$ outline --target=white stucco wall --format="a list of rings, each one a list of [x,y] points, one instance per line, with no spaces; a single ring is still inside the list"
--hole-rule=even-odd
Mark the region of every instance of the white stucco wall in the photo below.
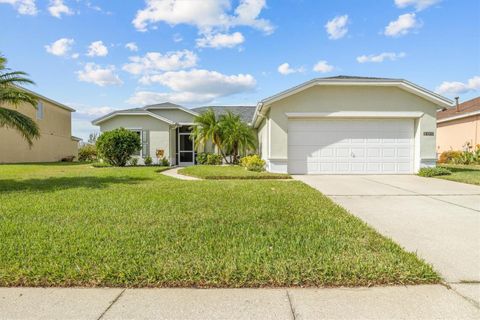
[[[157,161],[156,154],[156,149],[163,149],[166,156],[169,156],[169,160],[172,164],[173,157],[172,156],[172,151],[170,147],[170,125],[162,121],[149,116],[120,115],[104,121],[100,125],[100,132],[108,131],[122,127],[128,129],[135,129],[148,130],[149,134],[149,154],[155,162]],[[175,151],[173,149],[173,156]]]
[[[269,167],[278,166],[278,170],[286,170],[288,151],[288,119],[285,113],[298,112],[336,112],[340,111],[391,112],[422,112],[423,116],[416,120],[415,144],[418,149],[417,154],[419,166],[435,164],[436,155],[436,114],[437,106],[433,103],[420,97],[395,87],[337,86],[315,86],[268,105],[268,116],[269,122],[267,126],[270,143],[268,153]],[[425,131],[434,132],[434,136],[422,136]],[[259,138],[263,132],[264,128],[259,128]]]

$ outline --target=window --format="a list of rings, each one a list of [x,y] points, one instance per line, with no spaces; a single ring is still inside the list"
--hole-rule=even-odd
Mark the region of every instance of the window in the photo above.
[[[38,120],[42,120],[44,117],[44,106],[42,102],[40,100],[37,105],[36,115],[36,119]]]

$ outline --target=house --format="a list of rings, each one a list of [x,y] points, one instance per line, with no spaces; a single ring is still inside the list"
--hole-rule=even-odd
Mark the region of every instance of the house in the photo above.
[[[455,150],[463,150],[467,142],[473,147],[480,144],[480,97],[477,97],[468,101],[458,104],[458,100],[455,108],[446,109],[438,112],[437,115],[437,151],[440,153],[444,151]]]
[[[34,140],[31,148],[21,135],[15,130],[7,128],[0,128],[0,163],[17,163],[40,162],[53,162],[60,161],[65,158],[78,157],[78,143],[80,139],[72,136],[71,114],[76,111],[65,105],[26,89],[22,89],[37,97],[38,101],[37,110],[28,104],[23,104],[16,107],[2,105],[2,107],[13,109],[18,111],[34,120],[38,124],[40,133],[40,138]]]
[[[436,115],[438,110],[452,106],[452,101],[406,80],[398,79],[339,76],[314,79],[260,101],[256,107],[230,107],[231,111],[243,116],[258,133],[258,152],[267,164],[267,169],[272,172],[286,172],[296,174],[411,174],[426,166],[434,166],[436,162]],[[101,132],[121,127],[136,131],[142,138],[143,149],[140,154],[155,156],[158,150],[167,156],[172,164],[185,165],[194,164],[195,153],[193,144],[188,138],[194,117],[206,108],[189,109],[170,103],[163,103],[142,108],[116,111],[94,121],[93,124],[100,126]],[[217,113],[229,107],[212,107]]]
[[[100,126],[100,132],[109,131],[118,128],[123,127],[138,133],[142,144],[142,148],[137,155],[140,159],[150,156],[156,162],[161,158],[167,158],[172,165],[188,166],[194,164],[195,154],[195,149],[194,142],[190,140],[191,128],[195,117],[211,107],[217,115],[226,113],[228,110],[240,115],[243,120],[250,123],[256,108],[253,106],[220,106],[204,107],[189,109],[173,103],[166,102],[161,104],[149,105],[142,108],[138,108],[115,111],[93,121],[92,124]],[[213,148],[211,144],[200,147],[200,150],[212,152]]]

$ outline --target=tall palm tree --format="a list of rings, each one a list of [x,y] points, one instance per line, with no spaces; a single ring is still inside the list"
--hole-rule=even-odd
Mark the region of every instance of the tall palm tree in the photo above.
[[[28,74],[21,71],[13,71],[6,67],[7,61],[5,57],[0,55],[0,127],[12,128],[18,131],[23,136],[31,147],[33,143],[33,139],[38,138],[40,134],[38,126],[31,118],[15,110],[9,109],[1,106],[10,105],[16,107],[23,103],[31,104],[35,108],[37,108],[37,98],[33,95],[19,88],[18,86],[24,84],[34,84],[34,82],[28,78]]]
[[[195,143],[194,144],[195,146],[206,145],[207,142],[210,141],[216,146],[218,151],[226,161],[226,157],[223,151],[222,145],[222,141],[221,130],[219,123],[213,109],[209,108],[207,111],[195,117],[191,137]]]
[[[240,152],[245,155],[249,150],[254,150],[256,146],[256,138],[251,127],[241,119],[239,115],[236,115],[229,111],[225,114],[220,116],[219,125],[222,137],[223,147],[227,153],[231,155],[232,163],[238,164]]]

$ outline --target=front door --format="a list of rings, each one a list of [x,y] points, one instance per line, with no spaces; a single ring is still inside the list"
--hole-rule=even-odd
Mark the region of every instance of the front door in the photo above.
[[[187,166],[194,165],[195,154],[194,149],[194,144],[190,137],[190,132],[181,132],[185,130],[179,130],[178,135],[178,162],[179,166]]]

